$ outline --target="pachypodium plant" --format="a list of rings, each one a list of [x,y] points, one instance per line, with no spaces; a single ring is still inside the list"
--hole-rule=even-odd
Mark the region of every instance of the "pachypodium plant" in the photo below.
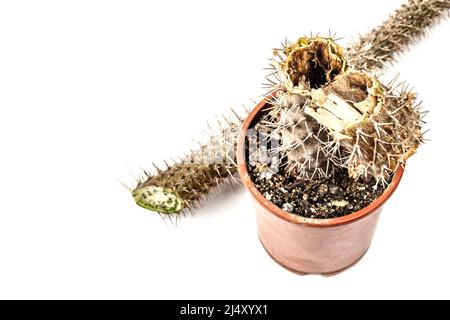
[[[449,13],[450,0],[409,0],[381,25],[360,38],[344,50],[335,43],[332,38],[305,37],[292,44],[286,42],[281,50],[276,50],[271,79],[272,100],[273,107],[264,120],[264,124],[272,132],[272,136],[281,138],[282,144],[277,150],[283,155],[288,172],[295,174],[301,179],[323,179],[334,173],[334,168],[342,167],[347,169],[350,176],[356,178],[375,177],[379,182],[386,183],[390,174],[413,154],[422,140],[421,115],[413,93],[406,90],[397,91],[394,83],[383,85],[373,74],[382,71],[386,65],[394,61],[398,54],[425,35],[426,31]],[[210,141],[179,160],[161,170],[157,169],[150,173],[144,172],[144,176],[131,191],[136,203],[144,208],[170,216],[200,206],[218,187],[237,184],[235,153],[236,137],[245,115],[232,122],[228,121]]]

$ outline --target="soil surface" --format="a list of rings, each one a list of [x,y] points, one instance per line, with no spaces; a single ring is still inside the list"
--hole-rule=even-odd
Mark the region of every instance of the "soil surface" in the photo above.
[[[334,173],[331,177],[318,181],[298,180],[295,176],[291,176],[282,169],[277,173],[273,173],[267,165],[263,164],[248,164],[248,170],[252,180],[257,188],[264,197],[285,211],[305,217],[314,218],[332,218],[344,216],[355,212],[365,207],[382,194],[386,187],[380,185],[376,186],[376,182],[373,178],[368,181],[359,180],[355,180],[350,177],[345,169],[336,169]]]

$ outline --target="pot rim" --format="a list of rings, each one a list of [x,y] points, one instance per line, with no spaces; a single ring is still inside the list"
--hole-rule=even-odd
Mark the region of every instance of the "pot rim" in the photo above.
[[[309,218],[289,213],[284,211],[263,196],[256,187],[248,174],[245,156],[245,141],[248,130],[254,119],[268,103],[273,95],[268,95],[260,101],[248,116],[242,126],[240,134],[238,138],[237,151],[238,171],[245,188],[249,191],[259,204],[272,214],[291,223],[314,227],[323,228],[332,227],[352,223],[378,211],[382,206],[392,195],[398,186],[402,178],[404,171],[403,166],[399,166],[393,177],[392,181],[380,197],[376,199],[363,209],[341,217],[325,219]]]

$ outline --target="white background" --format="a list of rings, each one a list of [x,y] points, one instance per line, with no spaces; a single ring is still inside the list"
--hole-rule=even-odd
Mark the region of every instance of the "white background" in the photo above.
[[[266,298],[270,299],[331,298],[450,298],[450,229],[448,152],[450,115],[448,80],[450,69],[448,61],[450,22],[442,23],[391,68],[386,81],[398,72],[414,87],[429,110],[430,143],[423,146],[409,162],[406,175],[395,195],[386,206],[371,249],[363,260],[351,270],[332,278],[316,276],[299,277],[281,268],[268,257],[258,241],[250,196],[241,191],[231,195],[222,195],[192,217],[181,220],[177,227],[165,224],[158,216],[135,205],[129,193],[118,181],[130,183],[141,168],[148,169],[152,163],[185,152],[210,119],[227,112],[230,106],[249,105],[260,96],[266,60],[285,37],[292,40],[310,31],[327,35],[329,28],[343,38],[342,46],[379,23],[402,1],[207,1],[2,1],[0,5],[0,298]]]

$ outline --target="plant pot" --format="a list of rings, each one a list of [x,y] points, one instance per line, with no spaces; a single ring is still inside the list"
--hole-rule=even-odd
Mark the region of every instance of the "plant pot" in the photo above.
[[[260,240],[263,246],[271,257],[282,266],[289,270],[299,274],[313,274],[332,275],[340,272],[352,266],[362,258],[369,248],[379,219],[382,207],[396,189],[403,175],[403,167],[398,168],[391,183],[380,197],[363,209],[343,217],[328,219],[320,219],[306,218],[283,211],[264,197],[256,188],[249,175],[247,170],[245,146],[247,131],[254,125],[258,115],[268,104],[269,96],[258,104],[250,114],[244,123],[238,140],[237,153],[239,173],[243,183],[252,196],[256,209],[257,226]]]

